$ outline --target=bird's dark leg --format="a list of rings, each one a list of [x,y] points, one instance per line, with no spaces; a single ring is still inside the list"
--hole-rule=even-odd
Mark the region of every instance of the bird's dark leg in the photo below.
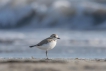
[[[47,59],[49,59],[47,53],[47,49],[46,51],[46,55]]]

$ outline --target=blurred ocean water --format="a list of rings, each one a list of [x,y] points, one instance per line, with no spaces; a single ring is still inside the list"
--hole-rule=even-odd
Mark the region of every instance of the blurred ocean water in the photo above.
[[[104,0],[0,0],[0,27],[1,29],[14,28],[47,28],[65,28],[76,30],[92,30],[90,29],[102,30],[106,29],[106,1]]]
[[[49,51],[49,57],[52,58],[78,58],[76,57],[81,58],[105,58],[106,50],[106,40],[105,35],[106,37],[106,31],[73,31],[62,29],[64,30],[60,29],[35,29],[31,30],[22,30],[24,31],[16,30],[1,30],[0,33],[0,57],[7,58],[13,57],[14,58],[29,58],[33,56],[33,57],[38,58],[44,58],[45,56],[45,51],[43,51],[37,48],[29,48],[29,46],[37,43],[43,39],[48,37],[50,35],[54,33],[58,34],[61,39],[61,40],[58,41],[57,46],[53,49]]]
[[[54,49],[49,51],[49,57],[54,58],[106,58],[105,56],[106,52],[106,7],[106,1],[104,0],[0,0],[0,57],[7,58],[13,57],[18,58],[25,58],[32,57],[32,56],[36,58],[44,58],[45,56],[45,51],[40,50],[36,48],[30,49],[29,46],[37,43],[43,39],[48,37],[52,34],[54,33],[58,34],[61,39],[62,40],[59,40],[57,45]]]

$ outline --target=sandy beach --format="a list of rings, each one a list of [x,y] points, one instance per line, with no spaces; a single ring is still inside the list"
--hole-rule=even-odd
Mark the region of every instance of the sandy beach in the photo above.
[[[48,60],[42,59],[0,59],[0,71],[106,71],[106,60],[104,59],[96,59],[92,60],[88,59],[79,59],[75,58],[77,59],[52,59]]]

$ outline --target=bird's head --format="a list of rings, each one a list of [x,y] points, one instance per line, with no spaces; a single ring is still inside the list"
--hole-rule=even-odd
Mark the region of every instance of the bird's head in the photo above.
[[[50,37],[54,39],[60,39],[57,34],[52,34]]]

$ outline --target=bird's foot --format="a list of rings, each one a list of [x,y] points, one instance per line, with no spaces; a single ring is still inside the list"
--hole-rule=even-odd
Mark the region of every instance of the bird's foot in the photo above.
[[[50,60],[52,59],[46,58],[46,60]]]
[[[49,58],[46,58],[46,60],[49,60]]]

